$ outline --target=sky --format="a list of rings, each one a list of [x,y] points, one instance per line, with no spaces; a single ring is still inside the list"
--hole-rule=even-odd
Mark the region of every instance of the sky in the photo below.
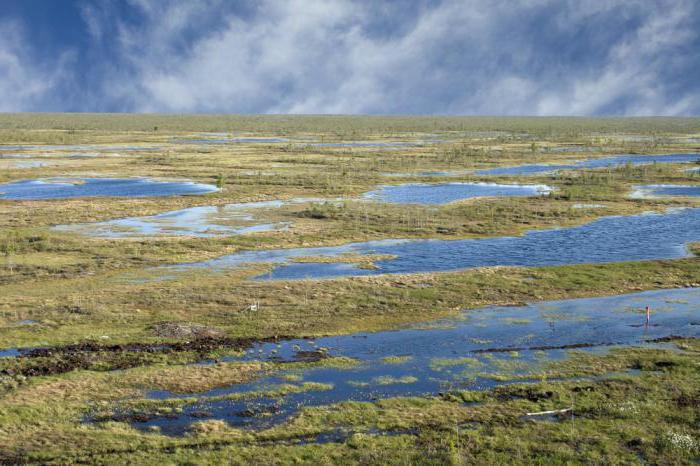
[[[399,0],[0,0],[0,111],[327,114],[550,115],[679,116],[700,115],[700,0]]]

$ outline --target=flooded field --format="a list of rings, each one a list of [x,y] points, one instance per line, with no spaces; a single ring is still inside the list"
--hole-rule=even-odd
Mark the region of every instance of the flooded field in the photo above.
[[[87,197],[151,197],[204,194],[214,192],[218,189],[214,186],[186,181],[160,181],[142,178],[51,178],[39,180],[24,180],[0,184],[0,199],[17,200],[37,200],[60,199]]]
[[[135,427],[148,431],[157,426],[159,432],[171,435],[184,435],[192,423],[203,419],[221,419],[236,427],[259,429],[281,423],[303,407],[325,405],[348,401],[368,401],[397,396],[424,396],[457,389],[483,390],[505,383],[536,378],[550,361],[566,359],[569,350],[602,352],[612,347],[640,345],[669,336],[699,337],[700,327],[697,311],[700,307],[700,288],[647,292],[611,297],[544,302],[512,307],[491,307],[466,312],[458,318],[440,320],[397,331],[357,334],[308,340],[301,339],[255,345],[243,357],[223,360],[294,360],[299,353],[316,351],[327,357],[348,357],[358,362],[350,368],[324,368],[284,371],[250,383],[215,389],[203,393],[179,395],[165,391],[150,392],[150,399],[165,401],[178,398],[184,401],[182,411],[176,415],[161,416],[155,415],[144,421],[131,421]],[[265,392],[274,393],[281,387],[298,386],[313,384],[311,389],[280,396],[265,396]],[[649,323],[644,319],[647,305],[654,311]]]

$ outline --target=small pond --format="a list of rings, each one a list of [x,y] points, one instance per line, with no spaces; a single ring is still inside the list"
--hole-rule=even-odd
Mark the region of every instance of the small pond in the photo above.
[[[35,200],[60,199],[86,197],[156,197],[180,195],[205,194],[217,191],[215,186],[187,181],[161,181],[145,178],[50,178],[35,180],[24,180],[0,184],[0,199],[25,200]]]
[[[414,183],[408,184],[382,186],[379,190],[373,191],[365,194],[366,198],[384,202],[408,204],[444,204],[458,200],[481,197],[535,196],[549,193],[551,188],[544,185],[516,185],[488,183],[452,183],[434,184]]]

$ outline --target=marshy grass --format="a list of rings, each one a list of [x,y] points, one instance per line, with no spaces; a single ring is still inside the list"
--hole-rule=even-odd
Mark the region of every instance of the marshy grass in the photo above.
[[[0,114],[0,144],[29,146],[79,144],[117,148],[129,145],[160,147],[153,151],[130,151],[126,157],[71,157],[71,148],[20,149],[21,155],[48,154],[60,163],[26,169],[2,169],[0,182],[63,176],[77,178],[93,174],[187,179],[217,185],[221,191],[201,196],[131,199],[105,198],[44,201],[0,201],[0,338],[3,348],[70,344],[171,343],[178,340],[154,334],[154,324],[185,321],[213,328],[230,337],[310,337],[409,327],[483,306],[518,304],[535,300],[597,296],[649,289],[700,286],[698,258],[534,268],[498,267],[446,273],[366,277],[300,282],[256,282],[248,279],[268,266],[211,274],[196,271],[165,281],[152,267],[213,258],[243,250],[322,246],[390,238],[475,238],[518,235],[530,230],[583,224],[601,217],[700,205],[693,199],[627,199],[634,184],[680,184],[698,181],[686,164],[627,165],[608,169],[564,171],[556,175],[480,177],[470,170],[535,163],[561,163],[618,153],[647,154],[698,151],[700,147],[678,142],[678,138],[698,133],[699,119],[410,117]],[[278,373],[282,383],[254,392],[224,395],[217,399],[276,398],[335,388],[311,382],[299,375],[309,367],[351,369],[361,362],[337,356],[313,362],[244,361],[192,365],[203,358],[220,361],[229,352],[99,352],[81,360],[75,370],[51,375],[16,376],[32,369],[75,362],[76,355],[0,359],[0,463],[173,463],[238,461],[242,463],[449,464],[556,463],[690,463],[697,458],[698,340],[675,341],[678,351],[647,348],[614,349],[604,354],[575,352],[564,362],[536,352],[534,367],[523,353],[435,359],[430,367],[459,372],[457,379],[470,384],[480,375],[516,383],[486,391],[460,390],[423,397],[390,398],[371,403],[349,401],[330,406],[308,407],[281,424],[259,431],[240,430],[218,420],[198,421],[190,434],[176,439],[157,432],[141,433],[124,422],[85,423],[92,414],[111,420],[116,412],[175,414],[200,400],[201,394]],[[51,226],[156,214],[190,207],[302,197],[329,200],[260,211],[264,221],[292,223],[288,230],[233,237],[100,239],[53,231]],[[479,199],[438,206],[382,204],[359,199],[380,184],[416,182],[415,173],[450,171],[420,180],[437,183],[484,181],[553,185],[552,194],[527,198]],[[173,138],[195,138],[204,131],[240,136],[288,136],[289,143],[179,144]],[[424,145],[393,148],[303,146],[309,141],[428,141]],[[524,423],[524,413],[574,406],[575,422]],[[322,259],[366,266],[390,256],[348,256]],[[417,377],[377,377],[376,387],[418,383]],[[146,397],[151,389],[185,396],[155,401]],[[383,359],[382,364],[410,364],[411,359],[400,354]],[[604,203],[603,209],[575,209],[577,203]],[[555,151],[557,147],[591,148],[579,152]],[[529,323],[514,316],[502,325]],[[495,371],[481,375],[483,360]],[[319,434],[332,440],[314,445]],[[477,338],[472,343],[487,346],[491,341]],[[38,321],[35,325],[13,325],[24,320]],[[298,350],[316,348],[311,342]],[[557,320],[556,310],[545,317]]]

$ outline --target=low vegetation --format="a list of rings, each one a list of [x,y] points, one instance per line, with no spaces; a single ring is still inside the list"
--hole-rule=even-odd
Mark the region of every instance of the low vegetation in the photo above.
[[[458,355],[430,360],[431,371],[472,371],[493,388],[460,387],[416,397],[381,396],[371,401],[350,400],[325,406],[305,407],[290,417],[277,419],[277,405],[255,405],[240,415],[268,421],[260,430],[236,427],[203,411],[183,436],[170,436],[159,428],[137,430],[133,419],[172,418],[210,395],[210,402],[271,399],[280,401],[312,392],[329,392],[336,386],[312,381],[313,370],[339,371],[338,383],[353,383],[353,371],[362,361],[334,355],[312,344],[315,337],[382,330],[439,326],[434,320],[492,304],[515,305],[534,301],[612,295],[644,290],[700,286],[700,247],[689,245],[695,256],[679,259],[546,267],[495,267],[445,273],[371,276],[328,280],[258,281],[250,279],[271,269],[265,263],[223,271],[196,270],[174,273],[157,267],[210,259],[240,251],[329,246],[371,240],[424,238],[451,239],[514,236],[533,230],[580,225],[603,217],[699,206],[697,198],[629,198],[637,184],[698,184],[698,173],[687,171],[694,164],[661,164],[567,171],[544,175],[478,176],[473,170],[536,163],[568,164],[585,158],[624,154],[699,153],[700,120],[689,118],[610,118],[328,117],[0,114],[0,144],[38,147],[0,148],[0,183],[25,179],[103,175],[184,178],[217,186],[219,191],[205,195],[152,198],[95,198],[37,201],[0,200],[0,357],[0,389],[0,463],[72,464],[79,463],[402,464],[692,464],[700,458],[698,339],[680,338],[604,352],[569,351],[565,360],[537,360],[516,350],[500,354],[486,370],[474,356]],[[254,222],[284,224],[286,228],[240,235],[150,236],[110,239],[57,230],[54,226],[157,214],[190,207],[297,198],[313,199],[254,211]],[[381,203],[365,200],[362,195],[386,184],[478,181],[551,185],[552,193],[528,197],[471,199],[439,205]],[[294,257],[293,262],[337,262],[371,270],[394,256],[371,254],[313,255]],[[370,380],[379,395],[421,385],[421,374],[396,375],[389,370]],[[176,141],[210,137],[203,132],[221,132],[235,136],[284,137],[288,142],[202,143]],[[309,343],[291,358],[276,354],[275,343],[288,338],[306,338]],[[394,369],[409,367],[415,360],[398,349],[381,362]],[[412,141],[403,146],[318,146],[313,143]],[[11,164],[16,155],[59,163],[22,169]],[[277,382],[244,392],[235,388],[274,376]],[[272,346],[271,357],[263,357],[252,350],[260,341]],[[505,327],[531,323],[515,317],[498,321]],[[85,151],[98,156],[75,157]]]

